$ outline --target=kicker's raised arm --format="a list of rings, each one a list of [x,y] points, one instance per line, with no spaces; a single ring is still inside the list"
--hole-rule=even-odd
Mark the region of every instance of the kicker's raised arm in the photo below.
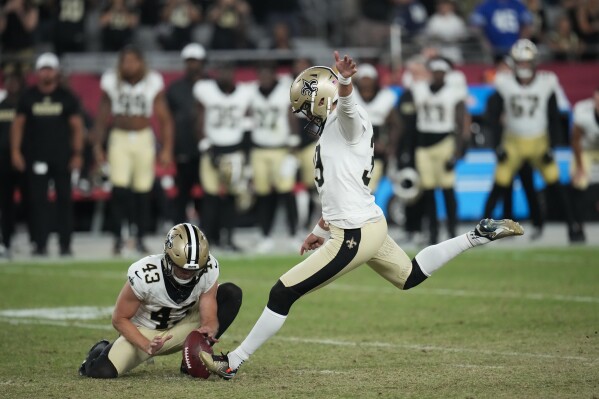
[[[355,142],[363,133],[363,127],[356,105],[356,101],[353,95],[353,85],[350,78],[357,72],[356,64],[353,59],[346,55],[341,59],[338,52],[336,50],[334,54],[338,76],[338,94],[339,98],[337,103],[338,117],[341,133],[350,144]]]

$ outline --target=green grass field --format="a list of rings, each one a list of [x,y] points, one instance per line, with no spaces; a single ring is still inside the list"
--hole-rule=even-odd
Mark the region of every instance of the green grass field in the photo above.
[[[408,292],[398,291],[364,265],[326,288],[304,298],[295,304],[284,328],[252,357],[234,380],[197,380],[179,375],[180,355],[157,358],[154,364],[143,365],[117,380],[93,380],[79,377],[76,371],[91,345],[101,338],[115,339],[107,312],[99,319],[65,319],[55,310],[15,314],[12,310],[88,306],[111,307],[124,282],[128,261],[89,263],[0,265],[0,344],[0,398],[364,398],[368,397],[457,398],[599,398],[599,249],[497,250],[486,248],[465,253],[420,286]],[[244,303],[236,321],[216,349],[230,351],[247,334],[264,307],[270,287],[299,257],[275,258],[221,259],[221,281],[233,281],[244,289]],[[66,309],[76,316],[75,309]]]

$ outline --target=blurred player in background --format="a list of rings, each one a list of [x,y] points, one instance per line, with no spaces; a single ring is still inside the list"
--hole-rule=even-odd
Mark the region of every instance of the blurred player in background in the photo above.
[[[599,165],[599,86],[595,90],[592,98],[583,100],[575,104],[573,114],[573,122],[572,141],[573,157],[571,166],[574,208],[577,221],[582,226],[588,206],[586,200],[586,192],[589,185],[591,170]]]
[[[276,64],[264,62],[257,67],[258,79],[250,106],[250,112],[253,119],[251,161],[253,176],[254,191],[257,196],[257,205],[259,221],[263,237],[257,247],[258,253],[270,253],[274,248],[275,244],[271,236],[274,219],[278,203],[282,202],[285,208],[289,233],[292,238],[296,235],[298,218],[296,200],[293,190],[295,184],[297,168],[297,161],[290,151],[299,145],[300,139],[297,133],[297,125],[288,103],[289,88],[293,80],[287,76],[277,77]]]
[[[233,228],[235,216],[235,198],[239,193],[245,170],[245,158],[242,149],[244,134],[247,129],[246,117],[254,92],[248,84],[236,85],[234,77],[234,66],[230,64],[221,64],[216,67],[216,80],[202,80],[197,82],[193,88],[194,96],[198,104],[198,133],[200,154],[200,180],[204,193],[201,212],[201,225],[211,243],[233,251],[239,250],[233,242]],[[225,237],[221,238],[221,229],[225,229]]]
[[[199,177],[198,173],[199,159],[196,130],[197,122],[197,108],[193,94],[193,88],[195,83],[204,77],[204,64],[206,55],[205,50],[200,44],[192,43],[184,47],[181,53],[181,57],[185,64],[185,75],[171,84],[166,93],[167,102],[174,121],[174,153],[177,171],[175,179],[178,195],[175,204],[175,212],[173,216],[176,223],[181,223],[187,221],[187,206],[191,198],[191,190],[194,184],[199,183]]]
[[[11,240],[14,233],[17,214],[17,205],[15,201],[15,191],[18,187],[21,193],[21,203],[28,192],[24,190],[25,184],[25,177],[23,173],[14,169],[11,163],[10,136],[10,128],[12,123],[16,116],[17,105],[19,98],[25,87],[25,82],[22,76],[16,73],[4,74],[3,80],[6,91],[6,97],[0,102],[0,214],[2,239],[1,243],[3,247],[0,250],[0,257],[5,256],[10,259],[12,254],[11,249]]]
[[[380,88],[378,73],[375,67],[369,64],[362,64],[356,75],[355,85],[357,89],[355,93],[356,101],[365,108],[369,115],[373,127],[374,137],[374,165],[369,186],[372,192],[376,191],[379,181],[384,174],[390,157],[395,155],[398,139],[398,133],[399,117],[396,111],[395,106],[398,100],[395,92],[389,88]]]
[[[60,255],[71,256],[72,220],[72,173],[80,171],[83,165],[84,127],[79,100],[72,92],[60,85],[59,59],[53,53],[44,53],[37,58],[36,65],[37,84],[26,90],[19,99],[16,116],[11,127],[11,147],[12,161],[14,168],[27,174],[31,215],[31,236],[35,244],[33,255],[43,256],[47,254],[47,242],[51,227],[51,207],[48,197],[49,183],[53,180],[56,194],[56,220],[59,237]]]
[[[295,153],[299,163],[299,180],[307,191],[307,201],[304,201],[307,206],[298,209],[298,214],[303,216],[299,219],[303,221],[302,228],[310,228],[313,222],[311,216],[319,206],[319,199],[314,184],[314,171],[313,158],[317,140],[316,136],[306,131],[305,127],[309,122],[302,113],[290,123],[295,124],[300,136],[300,143]],[[311,60],[306,58],[299,58],[294,61],[292,69],[293,76],[297,76],[304,70],[308,68],[313,64]]]
[[[494,221],[486,218],[470,232],[424,249],[412,261],[387,233],[387,225],[383,212],[376,204],[368,186],[374,161],[373,129],[367,113],[355,100],[351,78],[357,71],[356,64],[347,55],[341,58],[334,52],[338,74],[328,67],[316,66],[303,71],[295,80],[290,91],[290,99],[294,112],[304,112],[310,121],[308,129],[319,137],[314,159],[316,184],[322,203],[322,217],[302,245],[300,253],[316,250],[313,254],[283,275],[271,289],[267,306],[249,334],[235,350],[227,354],[213,355],[202,351],[200,357],[209,370],[225,379],[232,379],[245,361],[283,326],[293,304],[304,295],[323,287],[364,263],[399,289],[407,290],[418,285],[452,258],[469,249],[504,237],[523,234],[522,228],[512,220]]]
[[[187,335],[195,329],[207,336],[210,341],[216,342],[234,320],[241,306],[242,293],[239,287],[231,283],[218,284],[219,262],[209,251],[209,243],[197,226],[187,223],[176,225],[168,232],[162,253],[145,257],[134,263],[129,268],[126,281],[117,299],[111,321],[120,336],[112,343],[103,339],[92,347],[78,372],[82,376],[97,378],[116,378],[129,371],[153,356],[160,356],[180,352]],[[182,362],[181,372],[186,372]]]
[[[417,136],[415,140],[415,164],[419,174],[426,216],[429,221],[429,244],[436,244],[438,240],[438,226],[435,189],[442,189],[447,215],[447,226],[449,238],[456,236],[457,216],[457,206],[454,188],[455,182],[455,167],[457,160],[463,156],[469,139],[471,118],[466,108],[467,88],[465,81],[449,81],[447,77],[453,66],[445,59],[438,57],[429,60],[427,66],[431,76],[430,81],[421,80],[414,83],[411,88],[416,111]]]
[[[537,57],[537,47],[528,39],[521,39],[512,48],[510,55],[513,65],[514,73],[501,73],[496,76],[495,85],[499,96],[498,100],[489,104],[497,107],[488,111],[496,118],[490,125],[497,130],[494,136],[502,138],[496,150],[498,164],[495,173],[495,182],[489,197],[490,203],[504,197],[516,173],[524,162],[528,162],[541,173],[546,184],[548,195],[559,200],[567,222],[569,238],[571,242],[584,241],[584,235],[579,224],[574,221],[570,204],[565,187],[560,184],[558,167],[554,157],[554,147],[561,136],[561,124],[556,92],[558,88],[558,80],[554,73],[546,71],[538,71],[536,67]]]
[[[173,147],[173,129],[171,117],[165,100],[163,79],[159,73],[148,68],[141,52],[133,47],[127,47],[120,52],[117,68],[104,73],[101,80],[102,95],[94,129],[94,152],[98,164],[104,164],[106,157],[103,149],[105,133],[109,125],[109,119],[112,114],[112,126],[107,146],[107,158],[110,168],[110,180],[113,186],[111,206],[114,223],[114,232],[115,240],[113,249],[114,255],[120,255],[124,246],[121,230],[123,221],[132,211],[134,216],[133,220],[136,226],[136,250],[141,253],[148,253],[143,241],[150,215],[151,190],[154,182],[155,146],[155,138],[150,119],[154,114],[157,118],[160,126],[161,147],[158,158],[163,167],[171,164]]]

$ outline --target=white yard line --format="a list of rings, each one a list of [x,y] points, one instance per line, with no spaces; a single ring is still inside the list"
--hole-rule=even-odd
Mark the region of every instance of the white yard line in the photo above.
[[[506,291],[496,292],[498,291],[478,291],[447,289],[438,289],[419,287],[406,292],[409,295],[429,295],[442,296],[465,297],[488,298],[510,299],[523,300],[546,301],[574,302],[581,303],[599,303],[599,297],[535,293],[522,293]],[[346,284],[336,282],[324,289],[329,289],[341,291],[372,293],[390,293],[397,292],[400,290],[389,287],[380,287]]]
[[[578,361],[591,364],[597,361],[596,359],[580,356],[569,356],[557,355],[546,353],[531,353],[511,351],[499,351],[458,347],[448,347],[418,344],[405,344],[385,342],[369,341],[353,341],[326,339],[294,337],[278,336],[273,336],[273,340],[293,343],[312,344],[331,346],[400,349],[422,352],[431,351],[450,353],[461,353],[491,356],[516,357]],[[108,325],[52,320],[26,319],[11,319],[0,316],[0,322],[16,325],[24,324],[29,325],[43,325],[61,327],[90,329],[110,331],[114,329]],[[242,337],[237,337],[229,336],[228,339],[242,339]]]

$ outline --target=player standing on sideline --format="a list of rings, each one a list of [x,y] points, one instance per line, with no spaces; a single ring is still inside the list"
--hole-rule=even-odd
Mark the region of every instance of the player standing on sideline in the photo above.
[[[195,131],[197,124],[197,109],[193,93],[193,85],[204,77],[204,63],[206,55],[205,50],[200,44],[192,43],[184,47],[181,53],[181,57],[185,64],[185,72],[184,76],[170,85],[166,93],[166,97],[169,108],[174,120],[174,151],[177,170],[175,180],[178,191],[176,202],[174,218],[178,224],[188,220],[186,209],[191,197],[190,191],[195,183],[199,183],[198,167],[199,163],[199,156],[197,148],[197,138]]]
[[[120,255],[124,246],[121,230],[123,220],[132,210],[137,229],[136,248],[140,253],[148,253],[143,240],[150,214],[151,191],[154,181],[155,145],[155,137],[151,127],[150,117],[155,114],[160,124],[161,148],[158,159],[165,167],[172,162],[173,138],[172,120],[165,100],[163,79],[159,73],[148,69],[142,54],[139,50],[133,47],[126,47],[120,52],[117,68],[104,73],[101,79],[102,95],[94,129],[94,152],[98,164],[104,163],[106,158],[103,148],[105,133],[111,113],[113,117],[112,128],[108,142],[108,161],[110,168],[110,180],[113,185],[111,207],[115,225],[114,230],[115,241],[113,249],[114,255]],[[129,207],[132,193],[134,208]]]
[[[320,205],[316,189],[314,185],[314,169],[313,160],[316,144],[318,137],[306,131],[305,127],[309,122],[302,114],[293,121],[299,132],[300,143],[295,153],[299,163],[299,180],[304,186],[307,192],[307,209],[301,208],[298,209],[298,215],[302,215],[301,221],[305,219],[305,227],[302,223],[302,228],[310,229],[313,222],[311,216]],[[293,76],[297,76],[304,70],[310,67],[312,63],[309,59],[303,58],[295,59],[292,69]]]
[[[201,212],[201,225],[211,243],[234,252],[239,250],[233,243],[233,227],[235,211],[235,197],[238,193],[239,181],[242,177],[245,161],[242,149],[242,144],[246,127],[245,118],[252,100],[252,89],[248,84],[235,84],[233,64],[220,64],[216,70],[216,79],[198,81],[193,88],[194,96],[198,104],[198,131],[200,155],[200,179],[204,193]],[[227,236],[222,241],[220,235],[223,227]]]
[[[300,141],[294,117],[287,102],[289,89],[293,79],[286,77],[276,77],[276,63],[265,63],[258,66],[258,81],[254,88],[255,92],[250,107],[250,113],[253,119],[251,161],[254,191],[257,196],[257,205],[259,221],[263,236],[257,247],[258,253],[270,253],[275,246],[271,233],[278,202],[281,201],[285,207],[290,237],[296,236],[298,218],[296,200],[293,190],[296,178],[296,161],[290,150],[298,146]]]
[[[592,98],[583,100],[575,104],[573,114],[573,126],[572,141],[573,157],[571,166],[574,208],[577,221],[582,227],[587,206],[586,201],[586,191],[588,187],[591,170],[593,166],[599,164],[599,86],[595,90]]]
[[[3,78],[6,91],[6,97],[0,101],[0,210],[2,243],[3,247],[0,251],[0,259],[3,255],[10,260],[12,254],[11,249],[11,240],[14,232],[16,219],[16,203],[14,197],[15,189],[19,187],[22,197],[22,202],[24,202],[27,190],[23,190],[25,183],[25,177],[23,173],[14,169],[11,163],[10,136],[10,128],[12,123],[16,116],[16,111],[19,98],[25,87],[25,81],[21,75],[13,72],[5,74]]]
[[[362,64],[356,75],[356,101],[365,109],[369,116],[373,125],[374,143],[374,164],[369,187],[373,193],[377,190],[378,184],[386,169],[389,157],[395,155],[398,142],[399,116],[395,108],[398,99],[396,93],[389,88],[381,88],[378,79],[378,73],[374,66],[367,64]]]
[[[497,108],[487,111],[496,118],[491,124],[497,131],[494,137],[501,137],[500,144],[496,149],[497,163],[495,174],[495,182],[487,202],[495,203],[498,198],[503,198],[517,172],[526,160],[541,173],[546,184],[548,195],[560,201],[567,223],[570,242],[584,241],[584,235],[579,224],[574,221],[566,189],[559,181],[559,172],[553,150],[561,134],[561,123],[556,94],[558,87],[558,79],[554,73],[536,70],[537,48],[529,39],[521,39],[511,48],[510,57],[513,65],[514,73],[501,73],[496,76],[495,85],[500,98],[496,101],[490,102]]]
[[[415,139],[415,160],[416,168],[420,176],[420,184],[423,191],[424,213],[429,219],[429,244],[436,244],[438,240],[438,229],[437,210],[434,190],[441,187],[446,207],[448,236],[453,238],[456,234],[457,220],[457,206],[454,189],[455,181],[455,167],[457,160],[463,156],[469,139],[471,119],[465,104],[468,95],[466,83],[448,82],[446,77],[452,68],[448,61],[442,58],[438,57],[430,59],[427,63],[427,68],[431,75],[431,81],[417,81],[412,85],[411,90],[416,108],[417,137]]]
[[[210,371],[228,380],[235,376],[241,364],[282,327],[294,302],[306,294],[322,287],[365,263],[399,289],[408,289],[417,285],[450,260],[467,249],[509,236],[524,234],[521,226],[510,220],[497,221],[484,219],[470,232],[424,249],[411,261],[403,250],[387,235],[387,225],[383,212],[376,204],[368,186],[374,158],[373,130],[367,112],[356,103],[351,78],[357,70],[355,62],[347,56],[341,58],[334,52],[339,77],[331,68],[319,66],[308,68],[295,79],[289,94],[293,111],[305,113],[310,121],[308,128],[320,137],[315,154],[315,182],[321,198],[323,213],[321,219],[302,244],[301,253],[316,249],[316,252],[284,274],[271,289],[268,304],[250,333],[238,348],[226,355],[212,355],[203,351],[199,356]]]
[[[36,61],[37,84],[24,92],[19,101],[17,113],[11,128],[11,144],[12,162],[15,169],[22,172],[26,171],[29,189],[31,217],[31,236],[35,244],[34,255],[42,256],[47,255],[47,240],[51,230],[50,205],[48,198],[48,188],[50,180],[54,181],[57,209],[56,213],[59,237],[60,252],[61,256],[71,256],[72,221],[71,172],[81,170],[83,162],[82,153],[84,145],[83,122],[79,101],[71,91],[62,87],[59,82],[59,60],[53,53],[43,53]]]
[[[242,290],[233,283],[218,284],[219,262],[209,253],[209,243],[197,226],[186,223],[176,225],[167,233],[163,253],[145,257],[129,266],[126,281],[118,297],[112,317],[112,324],[120,335],[113,343],[103,339],[92,347],[79,370],[79,375],[95,378],[115,378],[131,370],[151,357],[166,355],[180,351],[187,335],[196,329],[207,336],[212,342],[216,342],[235,319],[242,302]],[[181,372],[186,372],[182,362]]]

